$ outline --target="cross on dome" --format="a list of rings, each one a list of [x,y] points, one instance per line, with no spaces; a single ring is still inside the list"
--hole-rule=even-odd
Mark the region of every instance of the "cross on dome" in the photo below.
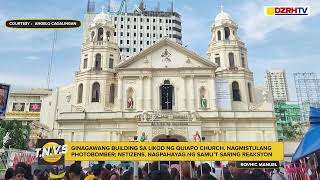
[[[224,8],[223,10],[224,6],[221,4],[220,6],[221,12],[224,12]]]

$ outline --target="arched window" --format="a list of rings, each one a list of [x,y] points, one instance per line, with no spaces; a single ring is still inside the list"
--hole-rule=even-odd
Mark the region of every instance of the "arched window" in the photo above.
[[[99,28],[98,31],[98,36],[97,40],[99,41],[103,41],[103,28]]]
[[[134,92],[132,88],[130,87],[127,91],[127,108],[129,109],[133,109],[134,107]]]
[[[100,102],[100,84],[97,82],[95,82],[92,86],[92,102]]]
[[[91,33],[91,41],[94,41],[95,32],[93,30]]]
[[[96,53],[95,60],[95,64],[94,69],[97,70],[101,70],[101,55],[99,52],[97,55]]]
[[[79,104],[82,103],[83,93],[83,84],[79,84],[78,89],[78,102]]]
[[[111,36],[110,31],[107,31],[106,33],[107,41],[109,41]]]
[[[111,83],[110,88],[109,103],[110,103],[114,104],[115,92],[115,86],[116,85],[112,84]]]
[[[230,29],[227,27],[224,28],[225,35],[225,39],[228,40],[229,40],[230,34]]]
[[[232,68],[230,69],[235,68],[234,54],[231,52],[228,54],[229,58],[229,67]]]
[[[232,81],[232,92],[233,94],[232,93],[233,97],[233,101],[241,101],[240,90],[238,82],[234,81],[233,83]]]
[[[252,97],[252,90],[251,85],[252,84],[248,83],[248,89],[249,101],[252,102],[253,102]]]
[[[221,31],[220,30],[216,33],[218,33],[218,40],[221,40]]]

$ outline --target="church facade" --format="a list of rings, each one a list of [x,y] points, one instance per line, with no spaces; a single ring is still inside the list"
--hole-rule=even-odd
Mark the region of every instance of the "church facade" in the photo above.
[[[79,71],[75,72],[75,81],[69,85],[57,88],[49,97],[43,99],[40,122],[45,124],[52,130],[51,138],[63,138],[67,141],[132,141],[138,139],[145,141],[163,142],[168,141],[276,141],[276,135],[275,120],[271,104],[263,97],[256,98],[253,74],[248,67],[247,51],[245,45],[240,39],[237,33],[238,26],[229,15],[222,10],[216,17],[211,29],[212,35],[208,49],[208,57],[204,58],[165,37],[159,40],[142,51],[126,59],[121,59],[119,49],[114,36],[114,29],[110,15],[103,12],[95,16],[93,23],[87,28],[88,34],[84,39],[81,49],[81,58]]]

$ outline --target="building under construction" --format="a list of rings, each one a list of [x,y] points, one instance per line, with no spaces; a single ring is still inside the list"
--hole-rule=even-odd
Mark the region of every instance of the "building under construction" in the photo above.
[[[171,5],[165,10],[161,10],[159,0],[156,7],[151,10],[147,10],[146,6],[143,0],[141,0],[139,6],[132,12],[128,12],[127,4],[127,0],[122,0],[119,8],[116,12],[111,12],[110,4],[110,0],[106,1],[108,14],[110,14],[113,23],[115,28],[115,36],[117,40],[121,55],[121,59],[125,59],[141,51],[147,47],[153,44],[163,37],[167,37],[178,44],[182,44],[182,29],[180,13],[174,12],[174,6],[172,1]],[[92,22],[96,14],[101,12],[96,12],[95,7],[95,0],[88,0],[87,9],[83,23],[83,37],[87,37],[87,28]]]
[[[276,120],[277,128],[277,132],[278,140],[281,141],[290,140],[288,139],[292,138],[292,133],[290,132],[294,132],[294,129],[292,129],[291,125],[295,123],[300,122],[301,114],[299,106],[297,102],[288,102],[284,100],[276,100],[278,101],[274,101],[274,108],[275,114],[277,121]],[[288,132],[289,127],[292,131]]]
[[[316,74],[314,73],[294,73],[294,77],[297,96],[301,112],[301,120],[306,122],[309,118],[310,107],[320,107],[320,79],[318,79]]]

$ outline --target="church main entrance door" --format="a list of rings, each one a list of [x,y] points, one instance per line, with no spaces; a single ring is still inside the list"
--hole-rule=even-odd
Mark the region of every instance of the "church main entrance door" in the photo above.
[[[160,87],[161,97],[161,104],[162,110],[172,110],[173,104],[173,96],[174,88],[171,84],[170,86],[170,82],[169,80],[165,80],[163,85]]]

